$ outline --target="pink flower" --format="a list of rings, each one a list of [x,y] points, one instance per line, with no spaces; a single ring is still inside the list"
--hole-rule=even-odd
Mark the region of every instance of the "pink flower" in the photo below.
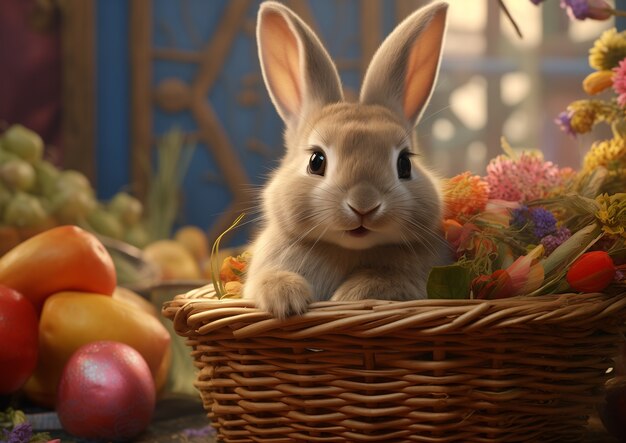
[[[564,178],[563,172],[551,162],[544,162],[541,155],[524,152],[516,159],[501,155],[491,160],[487,167],[487,175],[485,179],[489,186],[489,198],[517,202],[524,202],[545,197],[558,188],[562,187]]]
[[[618,99],[618,104],[622,107],[626,107],[626,59],[619,62],[618,66],[613,69],[614,74],[613,77],[613,88],[616,93],[619,94]]]
[[[506,269],[511,278],[514,295],[522,295],[532,292],[540,287],[544,280],[544,270],[539,260],[543,257],[544,249],[543,245],[538,245],[526,255],[520,257]]]

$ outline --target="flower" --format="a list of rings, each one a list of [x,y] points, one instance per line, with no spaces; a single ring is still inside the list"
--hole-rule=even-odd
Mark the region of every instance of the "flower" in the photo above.
[[[595,200],[598,205],[598,210],[595,215],[602,225],[603,232],[614,235],[620,235],[626,238],[626,193],[618,193],[613,195],[603,194],[598,196]]]
[[[533,225],[534,233],[536,238],[540,239],[552,233],[556,230],[556,219],[552,213],[548,210],[544,208],[538,207],[530,210],[531,217]]]
[[[513,295],[527,294],[532,292],[540,287],[544,280],[544,271],[543,267],[539,261],[542,257],[544,253],[544,247],[540,244],[525,255],[521,256],[505,269],[510,276],[513,284]]]
[[[583,160],[582,174],[588,174],[600,168],[605,168],[607,171],[607,175],[602,185],[602,191],[611,193],[623,191],[626,178],[626,140],[620,137],[615,137],[611,139],[594,142]]]
[[[623,118],[624,111],[618,107],[616,102],[608,102],[601,100],[578,100],[570,103],[565,112],[560,114],[555,121],[567,133],[582,134],[591,131],[594,125],[600,122],[606,122],[610,123]]]
[[[597,114],[597,108],[594,101],[577,101],[570,104],[567,109],[570,115],[570,125],[573,131],[577,134],[581,134],[589,132],[596,123]]]
[[[474,299],[499,299],[511,297],[513,294],[513,284],[510,276],[505,270],[498,270],[489,275],[481,275],[475,278],[471,283],[471,290]]]
[[[474,223],[468,222],[462,225],[457,220],[451,219],[445,219],[443,225],[445,238],[452,247],[456,254],[457,258],[467,253],[474,253],[470,255],[476,255],[478,252],[486,254],[493,251],[492,245],[482,241],[481,231]]]
[[[510,225],[518,229],[522,229],[526,227],[530,222],[529,208],[524,205],[516,209],[511,212],[512,217]]]
[[[619,95],[617,100],[619,105],[622,107],[626,107],[626,59],[620,61],[617,67],[613,68],[613,88],[615,92]]]
[[[568,14],[572,19],[583,20],[588,18],[596,20],[606,20],[612,16],[612,9],[608,3],[604,0],[561,0],[560,4],[561,8],[566,9]]]
[[[589,65],[596,70],[611,70],[618,65],[618,63],[626,57],[626,30],[618,33],[615,28],[611,28],[602,33],[600,37],[595,41],[593,46],[589,52]]]
[[[576,136],[576,133],[572,127],[571,121],[575,111],[570,110],[566,110],[561,112],[554,121],[560,128],[563,131],[567,134],[574,137]]]
[[[624,287],[624,244],[626,237],[626,32],[620,33],[613,29],[603,33],[595,42],[589,54],[589,64],[596,70],[584,79],[583,88],[590,96],[611,88],[612,98],[588,98],[572,102],[555,120],[562,130],[573,136],[590,132],[599,122],[609,125],[612,131],[612,139],[595,141],[585,156],[580,172],[554,165],[537,152],[517,152],[502,138],[502,147],[505,153],[489,161],[483,180],[467,172],[448,181],[444,190],[447,207],[443,231],[446,239],[453,247],[456,258],[454,265],[434,267],[432,298],[439,298],[444,292],[440,288],[450,282],[457,286],[445,296],[457,298],[467,294],[476,299],[497,299],[522,295],[536,296],[542,294],[578,291],[612,293]],[[562,0],[561,4],[575,19],[606,18],[610,15],[626,15],[612,9],[605,0]],[[478,195],[487,190],[487,200]],[[608,254],[621,260],[614,263]],[[536,5],[543,0],[530,0]]]
[[[583,159],[583,170],[594,170],[600,167],[604,167],[608,169],[613,165],[626,166],[626,144],[624,140],[619,138],[614,138],[612,139],[599,141],[592,144],[592,146]]]
[[[28,443],[33,435],[32,426],[28,423],[22,423],[14,426],[12,430],[6,433],[4,438],[7,443]]]
[[[457,218],[465,216],[470,216],[484,210],[487,202],[489,192],[487,183],[480,177],[469,172],[464,172],[444,182],[443,191],[445,205],[445,218]]]
[[[491,160],[487,167],[487,175],[485,179],[489,186],[489,198],[521,202],[547,197],[557,188],[562,187],[564,176],[556,165],[551,162],[544,162],[542,155],[523,152],[516,160],[505,155],[501,155]]]
[[[557,229],[555,233],[547,235],[542,238],[540,243],[544,246],[545,251],[545,255],[548,256],[559,246],[569,238],[571,237],[571,231],[566,227],[562,227]]]
[[[595,95],[600,93],[606,89],[612,86],[614,81],[614,71],[610,70],[604,70],[600,71],[596,71],[588,75],[583,81],[583,88],[586,93],[590,95]]]
[[[504,270],[500,269],[495,271],[490,275],[480,275],[472,281],[470,287],[474,298],[481,299],[499,299],[511,297],[517,295],[530,293],[540,287],[544,279],[544,275],[543,268],[539,261],[543,254],[543,246],[539,245],[526,255],[520,257]]]
[[[583,254],[572,264],[566,275],[566,279],[569,285],[576,291],[587,293],[602,292],[614,279],[617,271],[612,259],[606,251],[591,251]]]
[[[245,253],[234,257],[230,256],[225,258],[222,263],[219,273],[220,280],[224,283],[235,281],[241,281],[247,267],[250,257],[250,253]]]
[[[539,207],[530,209],[526,206],[521,206],[521,207],[513,211],[511,225],[521,231],[526,231],[530,233],[534,240],[539,240],[552,233],[556,230],[556,219],[550,211],[544,208]]]

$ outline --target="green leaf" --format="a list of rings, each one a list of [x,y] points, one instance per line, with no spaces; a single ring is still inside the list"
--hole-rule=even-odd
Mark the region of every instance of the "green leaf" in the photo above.
[[[427,286],[428,299],[465,299],[469,298],[471,278],[471,273],[468,268],[454,263],[453,265],[433,267],[429,275]]]

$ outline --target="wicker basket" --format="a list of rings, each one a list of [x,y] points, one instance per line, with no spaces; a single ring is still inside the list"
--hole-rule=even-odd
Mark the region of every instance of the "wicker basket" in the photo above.
[[[173,320],[176,333],[186,337],[199,372],[196,383],[211,421],[224,442],[519,442],[523,441],[570,442],[582,440],[588,417],[603,396],[603,387],[623,333],[626,314],[626,297],[598,294],[525,297],[491,301],[465,300],[426,300],[405,302],[367,301],[352,303],[316,302],[305,315],[278,322],[246,300],[209,300],[213,294],[210,285],[177,297],[164,305],[164,315]]]

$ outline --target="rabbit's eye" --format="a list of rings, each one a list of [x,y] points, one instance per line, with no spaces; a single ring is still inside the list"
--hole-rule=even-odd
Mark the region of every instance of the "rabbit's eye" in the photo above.
[[[397,163],[397,170],[399,179],[411,179],[411,165],[410,154],[407,152],[402,152],[398,158]]]
[[[325,171],[326,163],[326,158],[324,153],[320,151],[316,151],[312,153],[309,162],[308,171],[312,174],[323,176]]]

